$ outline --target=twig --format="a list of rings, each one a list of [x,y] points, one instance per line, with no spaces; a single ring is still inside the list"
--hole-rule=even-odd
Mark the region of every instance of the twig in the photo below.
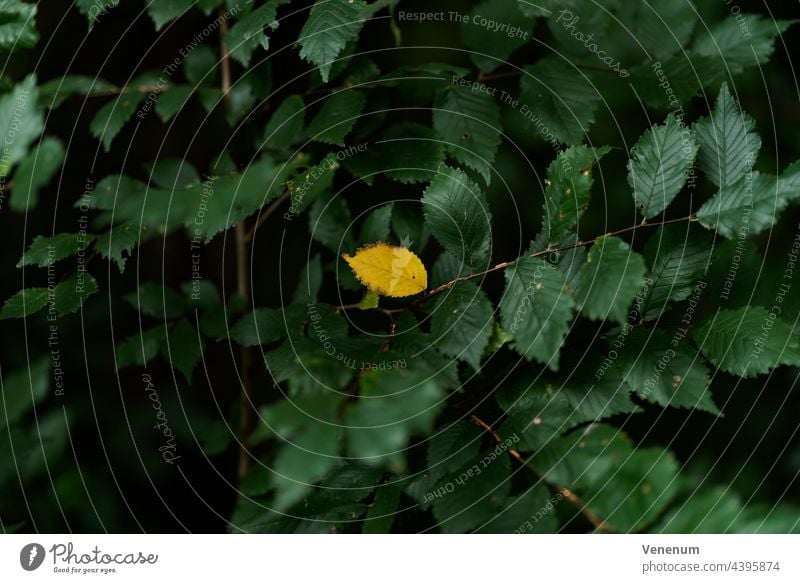
[[[523,71],[519,70],[515,70],[511,71],[500,72],[491,74],[479,74],[476,81],[482,82],[499,79],[519,76],[523,74]]]
[[[239,420],[239,438],[240,444],[238,464],[238,474],[240,479],[247,474],[250,464],[250,455],[246,445],[253,428],[252,401],[252,381],[251,377],[252,359],[252,353],[248,347],[240,346],[241,376],[242,381],[240,393]],[[250,304],[250,287],[248,263],[249,248],[248,241],[248,235],[244,221],[235,226],[235,244],[237,279],[237,291],[243,299],[246,309]],[[220,20],[220,28],[219,43],[221,84],[223,104],[227,112],[231,110],[230,95],[232,84],[230,55],[226,40],[229,31],[226,19],[223,14]]]
[[[694,215],[653,223],[642,223],[598,236],[591,239],[563,247],[557,248],[550,248],[530,254],[531,257],[539,257],[555,252],[562,252],[581,247],[592,245],[602,238],[619,235],[634,231],[641,228],[656,227],[676,223],[697,220]],[[487,275],[496,271],[502,270],[514,264],[517,260],[503,262],[486,270],[462,276],[439,286],[428,292],[420,298],[414,301],[410,306],[415,306],[440,293],[450,288],[458,282],[469,280]]]
[[[247,242],[251,242],[253,239],[257,231],[266,221],[290,196],[290,190],[287,189],[287,191],[277,199],[270,204],[265,211],[261,213],[257,221],[250,230],[246,237]]]
[[[130,93],[140,93],[144,94],[155,93],[161,93],[171,88],[171,85],[156,85],[154,86],[144,86],[132,87],[128,86],[120,87],[115,87],[105,90],[93,91],[83,94],[87,97],[98,97],[118,95]]]
[[[591,509],[587,507],[579,497],[567,488],[556,485],[552,485],[567,501],[574,505],[585,518],[598,530],[608,532],[611,530],[608,524],[601,518],[596,515]],[[490,434],[497,443],[502,443],[501,437],[493,430],[491,426],[479,417],[473,414],[470,419],[478,426]],[[520,452],[512,448],[507,448],[508,453],[522,465],[526,467],[538,475],[535,469],[528,462]]]

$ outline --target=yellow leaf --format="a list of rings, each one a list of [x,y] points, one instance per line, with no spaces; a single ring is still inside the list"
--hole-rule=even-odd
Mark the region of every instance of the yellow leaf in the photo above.
[[[424,264],[414,253],[404,247],[394,246],[384,243],[377,243],[359,249],[354,256],[343,254],[342,256],[349,265],[361,283],[371,290],[381,295],[392,297],[404,297],[414,295],[423,291],[427,288],[427,274]]]

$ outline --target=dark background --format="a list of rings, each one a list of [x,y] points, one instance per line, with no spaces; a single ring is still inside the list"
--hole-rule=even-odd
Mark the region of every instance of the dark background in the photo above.
[[[188,243],[183,233],[148,242],[130,262],[124,275],[98,258],[90,266],[101,287],[79,315],[60,320],[66,386],[65,397],[50,396],[39,409],[65,407],[71,422],[70,442],[48,460],[48,472],[30,483],[12,485],[0,503],[3,526],[23,523],[26,531],[85,531],[214,532],[223,530],[235,502],[236,449],[206,458],[195,443],[234,407],[238,391],[231,348],[225,343],[211,347],[192,387],[174,383],[168,366],[149,366],[174,431],[180,435],[181,470],[167,465],[157,455],[152,412],[137,369],[125,369],[115,375],[113,346],[139,329],[138,313],[121,299],[140,280],[178,284],[189,279]],[[720,419],[701,413],[653,407],[628,422],[626,428],[640,443],[668,445],[696,473],[714,483],[732,483],[744,500],[773,502],[784,497],[800,502],[794,479],[800,468],[800,444],[795,436],[800,399],[795,384],[798,370],[783,367],[767,378],[741,382],[720,372],[714,379],[713,394],[726,415]],[[14,266],[34,235],[76,230],[78,212],[73,207],[89,177],[96,181],[109,174],[125,173],[145,180],[142,164],[159,156],[187,157],[196,167],[205,170],[231,137],[233,157],[242,164],[250,160],[252,140],[270,113],[258,112],[249,127],[234,133],[219,110],[209,115],[195,102],[168,128],[152,112],[133,136],[135,123],[125,127],[108,154],[87,131],[93,115],[108,99],[73,97],[48,117],[46,131],[68,143],[68,158],[59,182],[43,190],[38,210],[24,217],[4,208],[0,218],[4,244],[0,249],[0,297],[6,298],[22,287],[22,271]],[[17,80],[34,69],[40,83],[70,72],[102,77],[120,86],[146,69],[162,70],[189,40],[211,20],[196,10],[157,33],[141,2],[124,0],[88,33],[85,19],[67,0],[40,2],[37,23],[42,39],[37,48],[14,56],[5,65],[5,75]],[[775,173],[800,157],[798,90],[792,64],[800,48],[796,26],[782,39],[769,65],[737,77],[736,90],[745,109],[755,118],[764,144],[757,168]],[[605,193],[607,209],[594,204],[581,226],[586,237],[636,223],[624,174],[625,150],[653,122],[624,89],[603,87],[611,109],[601,112],[591,134],[593,143],[619,146],[604,162],[597,187]],[[252,257],[255,305],[280,306],[279,274],[285,293],[291,293],[303,262],[308,233],[302,224],[285,233],[284,273],[277,273],[281,231],[267,227],[260,231]],[[495,260],[514,258],[536,232],[542,192],[510,148],[502,148],[498,164],[522,216],[532,218],[521,237],[495,232]],[[383,72],[413,62],[443,61],[468,65],[466,55],[446,49],[407,49],[411,46],[459,46],[457,26],[402,26],[404,48],[374,56]],[[21,368],[47,352],[45,322],[35,319],[0,323],[0,357],[4,372]],[[205,276],[218,282],[225,298],[235,289],[232,239],[222,236],[204,254]],[[787,212],[774,231],[756,240],[760,249],[780,262],[797,228],[799,216]],[[508,132],[520,142],[541,174],[553,157],[552,149],[508,119]],[[272,86],[276,89],[306,68],[291,47],[272,63]],[[740,2],[741,9],[785,19],[800,16],[796,2]],[[510,199],[496,180],[488,193],[497,226],[516,220]],[[367,48],[394,46],[388,23],[380,20],[365,26],[362,45]],[[273,48],[283,47],[297,37],[305,12],[283,23],[270,40]],[[694,100],[686,114],[691,121],[706,112],[716,93]],[[728,13],[722,1],[697,3],[712,22]],[[520,62],[531,62],[546,49],[533,43],[520,51]],[[430,9],[431,2],[402,1],[404,10]],[[437,9],[465,9],[462,2],[436,2]],[[35,285],[43,273],[27,270],[25,285]],[[285,87],[273,100],[305,87],[303,78],[299,88]],[[539,22],[536,35],[546,42],[549,31]],[[256,384],[268,393],[269,382],[262,373]],[[495,85],[514,90],[517,80]],[[189,152],[185,146],[201,127]],[[421,189],[408,189],[408,196],[419,196]],[[626,133],[619,136],[615,116]],[[378,192],[376,196],[395,196],[396,192]]]

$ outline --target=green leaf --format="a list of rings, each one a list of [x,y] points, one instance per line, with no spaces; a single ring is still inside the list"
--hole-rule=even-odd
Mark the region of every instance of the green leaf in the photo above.
[[[417,365],[412,368],[400,368],[384,371],[371,371],[362,376],[360,398],[356,403],[349,407],[345,416],[347,442],[349,454],[363,463],[371,465],[386,464],[394,471],[400,471],[405,467],[404,452],[411,435],[419,433],[426,434],[432,430],[435,417],[442,406],[443,390],[440,377],[432,374],[428,367]]]
[[[646,273],[646,267],[643,257],[632,250],[628,244],[617,237],[602,237],[596,241],[589,252],[586,263],[581,269],[581,275],[575,291],[575,298],[583,314],[592,320],[601,320],[605,319],[619,323],[627,321],[630,306],[640,290]]]
[[[437,480],[445,475],[456,471],[477,455],[481,447],[482,439],[482,433],[475,424],[466,421],[459,421],[439,430],[429,439],[426,457],[428,474],[435,476]]]
[[[693,134],[675,115],[670,114],[663,126],[654,126],[643,135],[631,151],[631,158],[628,164],[628,182],[632,189],[637,208],[646,219],[654,217],[667,208],[684,186],[698,150]]]
[[[218,234],[245,219],[282,194],[289,174],[293,169],[292,165],[278,163],[267,156],[251,165],[240,174],[224,176],[207,181],[203,186],[204,194],[211,195],[204,198],[208,209],[201,218],[198,214],[199,202],[195,202],[191,211],[185,217],[185,226],[198,236],[204,237],[206,242],[211,241]],[[201,224],[196,224],[199,219]]]
[[[317,0],[311,10],[308,18],[299,35],[299,43],[301,47],[300,57],[318,67],[324,83],[328,83],[331,68],[335,60],[349,42],[357,37],[363,25],[363,19],[361,12],[367,5],[361,0]]]
[[[585,420],[579,416],[563,390],[557,390],[549,383],[533,383],[528,379],[519,379],[506,386],[497,393],[497,402],[508,416],[499,432],[503,436],[519,442],[514,446],[521,451],[537,451]]]
[[[321,109],[310,123],[307,129],[308,134],[312,140],[332,145],[344,146],[344,139],[350,132],[358,120],[366,101],[362,93],[351,90],[343,90],[334,94],[326,100]],[[329,2],[335,2],[338,0],[325,0]]]
[[[160,119],[165,123],[171,120],[188,102],[194,92],[194,87],[187,85],[171,85],[159,94],[155,105],[155,109]]]
[[[147,3],[147,11],[155,25],[156,31],[160,30],[166,23],[185,14],[195,4],[195,0],[158,0]]]
[[[100,78],[80,75],[66,75],[64,76],[55,78],[40,85],[38,89],[40,104],[47,107],[54,109],[61,105],[64,101],[72,96],[77,94],[84,95],[94,92],[104,92],[114,90],[114,85]]]
[[[440,351],[446,355],[465,361],[477,371],[480,367],[480,361],[493,330],[493,306],[484,292],[474,283],[462,280],[441,294],[434,304],[432,313],[431,334],[432,340]]]
[[[245,68],[249,67],[253,53],[259,45],[265,50],[269,50],[269,38],[264,32],[264,27],[269,26],[271,30],[275,30],[279,24],[276,19],[277,9],[282,0],[270,0],[261,6],[253,10],[237,22],[230,30],[226,39],[232,57],[242,64]]]
[[[323,478],[336,463],[339,446],[338,434],[340,430],[336,425],[319,421],[309,420],[309,425],[282,445],[272,467],[271,478],[272,484],[277,490],[273,506],[279,511],[286,510],[301,499],[310,490],[313,483]]]
[[[573,314],[574,301],[571,295],[566,292],[564,275],[555,267],[539,258],[526,256],[519,259],[505,270],[506,287],[499,305],[502,327],[514,337],[513,347],[528,360],[534,360],[547,365],[554,370],[558,369],[560,348],[569,329],[569,324]]]
[[[26,368],[4,376],[0,381],[0,428],[4,429],[18,421],[26,413],[33,408],[45,398],[50,388],[50,364],[49,359],[42,359],[31,363]]]
[[[94,235],[83,233],[74,234],[68,233],[61,233],[51,237],[37,236],[33,241],[18,263],[16,267],[31,266],[46,267],[62,259],[74,255],[80,251],[85,251],[88,246],[94,239]]]
[[[776,37],[786,31],[797,20],[776,20],[753,14],[739,14],[730,16],[708,29],[704,29],[697,37],[692,47],[692,52],[700,55],[714,57],[721,61],[720,66],[734,76],[746,68],[766,64],[774,51]]]
[[[396,514],[402,492],[402,488],[394,484],[385,484],[378,488],[374,502],[368,511],[362,529],[362,534],[387,534],[389,533]]]
[[[489,185],[495,159],[501,140],[502,126],[499,106],[493,97],[487,94],[470,90],[460,86],[450,86],[439,93],[434,106],[433,117],[433,126],[439,136],[444,142],[448,154],[459,162],[479,173]]]
[[[469,20],[465,19],[460,26],[460,32],[463,45],[472,51],[469,56],[481,72],[488,73],[505,63],[513,52],[531,40],[533,27],[516,5],[505,0],[485,0],[470,11]],[[502,23],[503,28],[496,30],[484,25],[487,20],[491,22]]]
[[[619,21],[631,8],[626,6],[626,10],[620,10],[620,0],[568,0],[557,8],[547,21],[547,26],[553,38],[558,44],[558,52],[568,57],[575,57],[575,62],[580,63],[596,61],[596,65],[603,69],[620,74],[623,68],[616,57],[623,55],[625,37],[632,33],[628,32],[621,39],[610,36],[609,29],[617,29]],[[599,50],[606,50],[602,54]]]
[[[312,238],[325,246],[338,256],[345,252],[351,252],[354,247],[353,234],[350,228],[351,216],[345,200],[340,195],[330,200],[318,199],[312,206],[309,212],[309,225]]]
[[[29,75],[22,82],[15,85],[11,90],[0,97],[0,140],[3,144],[3,154],[0,160],[0,179],[7,177],[11,169],[27,155],[29,148],[39,135],[43,127],[43,114],[37,109],[38,95],[35,75]]]
[[[700,348],[713,364],[727,373],[746,378],[751,378],[784,364],[794,366],[800,365],[800,340],[792,327],[778,318],[776,312],[758,307],[746,307],[735,310],[721,310],[701,323],[695,330],[693,335]]]
[[[626,376],[626,381],[633,391],[644,400],[664,406],[681,407],[706,411],[716,415],[721,413],[712,400],[709,385],[709,371],[701,357],[689,347],[684,338],[686,332],[678,330],[671,335],[661,330],[634,329],[627,336],[621,364]]]
[[[0,8],[0,49],[10,51],[16,48],[31,48],[39,42],[39,34],[36,28],[35,18],[38,8],[37,4],[27,3],[18,0],[4,0]]]
[[[603,156],[611,150],[607,147],[594,149],[584,146],[573,146],[562,152],[558,156],[548,167],[542,220],[544,237],[547,241],[554,242],[560,241],[576,228],[589,203],[593,180],[591,170],[592,166]]]
[[[193,371],[202,356],[202,337],[188,321],[183,319],[170,329],[167,335],[165,344],[162,348],[163,355],[171,365],[181,373],[189,384],[191,384]]]
[[[475,266],[483,265],[489,260],[491,248],[491,214],[482,191],[463,171],[442,166],[433,180],[425,190],[422,199],[425,222],[428,228],[443,247],[454,256]]]
[[[186,314],[190,309],[187,297],[170,287],[151,282],[147,282],[140,285],[137,291],[126,294],[124,298],[126,302],[141,313],[159,319],[172,319]]]
[[[721,235],[730,239],[755,235],[774,225],[780,213],[788,203],[785,197],[779,179],[773,176],[764,175],[758,172],[753,172],[747,174],[736,183],[721,190],[701,207],[696,214],[701,224],[710,229],[714,229]]]
[[[562,494],[552,494],[544,484],[535,484],[520,495],[508,498],[502,508],[497,511],[492,519],[479,528],[476,532],[483,534],[552,534],[558,531],[558,519],[554,508],[563,498]]]
[[[137,333],[127,338],[116,347],[116,364],[118,368],[122,368],[135,365],[144,366],[158,355],[160,348],[165,342],[167,327],[163,324],[146,330],[141,330]]]
[[[267,308],[259,308],[243,316],[230,330],[230,338],[241,345],[247,346],[267,345],[287,336],[283,310]]]
[[[191,51],[184,62],[184,73],[188,81],[192,84],[199,87],[208,87],[213,86],[216,81],[218,72],[218,59],[217,52],[208,44],[200,44]]]
[[[728,488],[715,487],[709,489],[693,492],[691,496],[668,512],[660,522],[653,527],[652,532],[664,534],[690,534],[712,533],[717,534],[733,531],[736,523],[742,514],[742,507],[737,495]]]
[[[677,479],[678,463],[670,453],[658,448],[634,448],[629,439],[615,428],[600,424],[594,424],[578,430],[546,447],[529,462],[548,482],[576,493],[592,512],[601,518],[611,530],[622,533],[642,530],[655,520],[677,493]]]
[[[521,102],[519,110],[528,124],[534,126],[544,140],[555,145],[559,143],[573,145],[582,143],[585,137],[595,120],[595,113],[602,100],[591,78],[584,72],[556,57],[545,57],[534,64],[524,67],[524,72],[520,82]]]
[[[104,105],[94,116],[90,125],[90,133],[95,137],[101,140],[105,151],[108,152],[114,139],[130,119],[136,113],[140,103],[146,98],[145,94],[135,91],[121,94]]]
[[[359,241],[361,245],[377,242],[388,242],[391,229],[391,221],[393,205],[389,203],[370,212],[365,219],[359,231]]]
[[[682,52],[659,62],[643,64],[632,68],[630,77],[631,83],[644,102],[655,108],[674,111],[680,105],[686,105],[691,98],[701,93],[704,88],[716,86],[728,78],[727,70],[716,57],[700,55],[693,52]],[[665,90],[665,83],[670,88],[670,92]]]
[[[65,154],[65,149],[61,141],[54,137],[49,136],[42,139],[38,146],[22,160],[14,176],[14,186],[9,203],[12,209],[17,212],[25,212],[36,208],[38,201],[39,190],[50,182],[57,171],[64,162]]]
[[[698,166],[709,179],[718,187],[723,189],[734,184],[752,169],[761,146],[761,139],[755,131],[755,121],[740,109],[725,83],[722,87],[711,116],[702,118],[694,124],[694,130],[700,147],[698,159]]]
[[[510,457],[502,447],[498,446],[493,449],[481,453],[454,472],[441,479],[436,486],[435,492],[441,495],[433,501],[433,512],[443,533],[466,533],[482,526],[493,518],[508,496],[511,486],[511,470]]]
[[[158,158],[160,159],[145,164],[144,169],[148,173],[150,181],[157,186],[168,190],[189,188],[200,183],[200,175],[191,163],[184,159],[174,158]]]
[[[517,4],[520,11],[527,17],[549,17],[557,13],[559,8],[567,8],[571,7],[575,4],[575,0],[517,0]]]
[[[79,10],[87,19],[89,30],[92,30],[93,26],[97,22],[111,10],[119,5],[120,0],[76,0],[76,4]]]
[[[343,165],[355,176],[361,178],[369,185],[373,184],[375,176],[379,175],[406,184],[430,181],[444,158],[445,148],[432,129],[420,124],[403,122],[392,126],[382,133],[379,138],[367,146],[364,150],[344,158]]]
[[[27,288],[18,292],[13,296],[6,300],[0,312],[0,320],[27,317],[41,310],[47,305],[48,299],[48,292],[46,288]]]
[[[276,150],[288,150],[295,139],[302,130],[304,123],[305,105],[301,96],[291,95],[284,99],[272,115],[265,128],[262,140],[264,147]]]
[[[111,229],[97,238],[95,245],[95,249],[103,258],[115,261],[121,274],[124,273],[126,262],[131,252],[139,242],[140,232],[136,227],[130,224],[123,224],[111,228]]]
[[[54,292],[53,305],[58,315],[67,315],[78,311],[82,306],[88,297],[98,291],[98,286],[94,277],[87,273],[79,271],[67,279],[57,285]]]
[[[650,269],[642,295],[642,305],[638,307],[640,319],[649,320],[658,317],[667,310],[669,301],[683,301],[691,295],[697,282],[709,266],[712,247],[711,237],[707,233],[693,229],[688,231],[686,226],[678,225],[668,225],[663,227],[651,237],[645,249],[645,253]]]
[[[629,3],[617,14],[628,35],[649,60],[663,60],[680,51],[686,47],[699,20],[692,2],[682,2],[652,3]]]
[[[259,414],[260,423],[251,436],[250,445],[256,445],[272,437],[282,438],[290,436],[310,426],[320,423],[334,423],[343,400],[342,395],[330,391],[320,394],[312,394],[300,395],[294,398],[277,401],[261,408]]]
[[[423,214],[416,208],[406,204],[395,204],[392,216],[392,229],[395,235],[402,245],[420,254],[425,247],[431,235],[423,218]]]

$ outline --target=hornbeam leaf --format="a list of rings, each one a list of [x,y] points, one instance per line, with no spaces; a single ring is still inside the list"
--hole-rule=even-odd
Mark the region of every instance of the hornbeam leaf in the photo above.
[[[360,92],[351,90],[342,90],[329,97],[320,110],[308,126],[307,131],[311,139],[323,143],[344,146],[344,139],[350,132],[356,123],[365,105],[365,97]]]
[[[663,126],[654,126],[643,135],[631,151],[631,158],[628,165],[628,181],[633,190],[633,195],[638,209],[645,218],[649,219],[661,213],[674,199],[684,186],[698,150],[693,134],[675,115],[670,114]]]
[[[307,21],[299,34],[300,54],[301,58],[319,67],[323,82],[327,83],[331,69],[336,59],[348,43],[357,37],[364,23],[364,18],[361,12],[367,5],[361,0],[317,0],[311,10]]]
[[[591,167],[603,156],[611,150],[607,147],[595,149],[580,145],[571,147],[562,153],[548,166],[543,219],[543,230],[545,239],[552,242],[558,242],[574,229],[589,204],[591,187],[593,182]]]
[[[712,400],[709,385],[709,371],[703,358],[689,348],[681,335],[670,335],[660,330],[635,329],[628,334],[621,362],[627,383],[636,394],[643,399],[665,406],[692,408],[706,411],[715,414],[719,414],[719,410]]]
[[[723,84],[711,116],[700,119],[693,125],[700,147],[698,159],[698,166],[715,185],[723,189],[735,183],[752,169],[761,146],[761,139],[754,130],[755,122],[750,116],[743,112],[729,91],[727,84]]]
[[[526,66],[520,83],[521,97],[520,114],[541,134],[542,138],[554,145],[561,144],[581,144],[595,120],[595,113],[602,100],[588,75],[560,58],[546,57],[530,66]]]
[[[733,239],[740,236],[746,237],[755,235],[774,225],[780,213],[788,203],[784,190],[784,186],[778,178],[751,171],[736,183],[721,190],[701,207],[697,213],[697,217],[701,224],[708,228],[713,229],[726,238]]]
[[[759,307],[744,307],[736,310],[721,310],[714,316],[710,317],[698,326],[693,333],[694,339],[711,362],[724,371],[734,375],[749,378],[765,373],[780,365],[800,366],[800,340],[790,325],[777,318],[775,313]]]
[[[583,314],[592,319],[606,319],[623,324],[627,320],[631,304],[641,288],[646,271],[645,262],[641,255],[633,251],[627,243],[616,237],[603,237],[594,244],[581,271],[575,294],[576,300]]]
[[[427,288],[427,274],[424,264],[415,254],[404,247],[393,246],[385,243],[377,243],[358,250],[354,256],[346,254],[342,255],[360,281],[371,290],[385,296],[392,297],[404,297],[420,293]]]
[[[460,261],[465,261],[474,266],[485,264],[489,258],[491,246],[491,215],[482,190],[463,171],[443,166],[423,194],[422,201],[426,225],[442,246]]]
[[[437,300],[433,309],[431,332],[433,342],[446,355],[464,360],[477,370],[480,366],[480,361],[493,330],[493,307],[486,295],[477,285],[468,281],[459,281],[451,288],[442,293]]]
[[[493,97],[484,93],[476,92],[457,86],[452,86],[443,90],[437,98],[433,115],[433,126],[445,144],[448,154],[463,164],[479,173],[489,185],[496,153],[501,142],[502,129],[499,106]]]
[[[559,351],[569,328],[569,323],[573,315],[574,299],[565,289],[566,281],[563,273],[554,266],[538,258],[526,256],[519,259],[505,270],[506,287],[499,306],[501,314],[501,323],[503,328],[514,337],[513,348],[528,360],[534,360],[548,365],[552,370],[557,370],[559,361]]]

